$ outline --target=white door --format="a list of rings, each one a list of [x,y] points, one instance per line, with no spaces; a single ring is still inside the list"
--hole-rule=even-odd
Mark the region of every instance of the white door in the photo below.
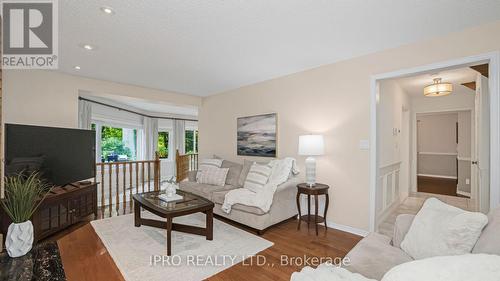
[[[476,82],[475,111],[475,133],[472,168],[472,199],[476,199],[476,209],[484,213],[489,212],[489,206],[490,198],[489,194],[490,190],[489,185],[489,166],[490,160],[489,156],[490,144],[490,123],[489,117],[490,113],[489,104],[488,79],[480,74],[479,73]]]

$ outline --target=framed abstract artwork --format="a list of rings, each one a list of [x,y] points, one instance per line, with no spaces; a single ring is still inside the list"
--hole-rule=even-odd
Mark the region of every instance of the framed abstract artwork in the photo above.
[[[275,157],[276,157],[277,145],[277,113],[270,113],[272,114],[267,114],[244,117],[237,118],[237,155],[244,156]]]

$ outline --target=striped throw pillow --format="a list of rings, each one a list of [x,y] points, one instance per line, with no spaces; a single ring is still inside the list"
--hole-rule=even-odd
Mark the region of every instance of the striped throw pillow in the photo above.
[[[203,159],[199,165],[199,169],[203,169],[205,167],[212,167],[219,168],[222,166],[223,160],[224,159]]]
[[[244,184],[244,188],[256,193],[263,189],[263,188],[268,181],[272,171],[272,167],[268,165],[264,165],[253,163],[249,171]]]
[[[220,168],[207,166],[203,170],[199,170],[197,176],[197,183],[204,184],[220,186],[224,186],[229,169],[230,168]]]
[[[196,181],[198,181],[198,179],[201,175],[201,171],[208,168],[219,168],[222,166],[223,160],[224,159],[203,159],[200,163],[198,169],[198,171],[196,175]]]

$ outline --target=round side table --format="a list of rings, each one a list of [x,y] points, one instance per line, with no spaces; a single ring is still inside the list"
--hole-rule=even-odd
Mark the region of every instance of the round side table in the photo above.
[[[317,183],[311,187],[307,183],[302,183],[297,185],[297,190],[296,201],[298,210],[299,218],[298,225],[297,229],[300,230],[301,222],[306,221],[309,227],[311,222],[315,224],[316,235],[318,235],[318,224],[324,222],[325,226],[325,232],[327,228],[326,216],[329,204],[329,197],[328,193],[329,185]],[[308,215],[301,215],[300,197],[301,193],[307,195],[308,203]],[[318,195],[324,195],[326,200],[325,203],[324,213],[323,217],[318,215]],[[314,196],[315,204],[315,211],[314,215],[311,215],[311,208],[310,204],[311,200],[311,195]]]

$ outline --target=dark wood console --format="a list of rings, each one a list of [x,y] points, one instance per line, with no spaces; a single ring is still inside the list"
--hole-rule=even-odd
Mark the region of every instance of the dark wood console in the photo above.
[[[51,235],[71,225],[84,220],[91,215],[97,216],[97,183],[84,184],[77,183],[61,187],[54,187],[49,193],[33,215],[32,220],[34,228],[34,242],[38,241]],[[7,234],[7,229],[11,222],[2,209],[2,213],[2,233]]]

